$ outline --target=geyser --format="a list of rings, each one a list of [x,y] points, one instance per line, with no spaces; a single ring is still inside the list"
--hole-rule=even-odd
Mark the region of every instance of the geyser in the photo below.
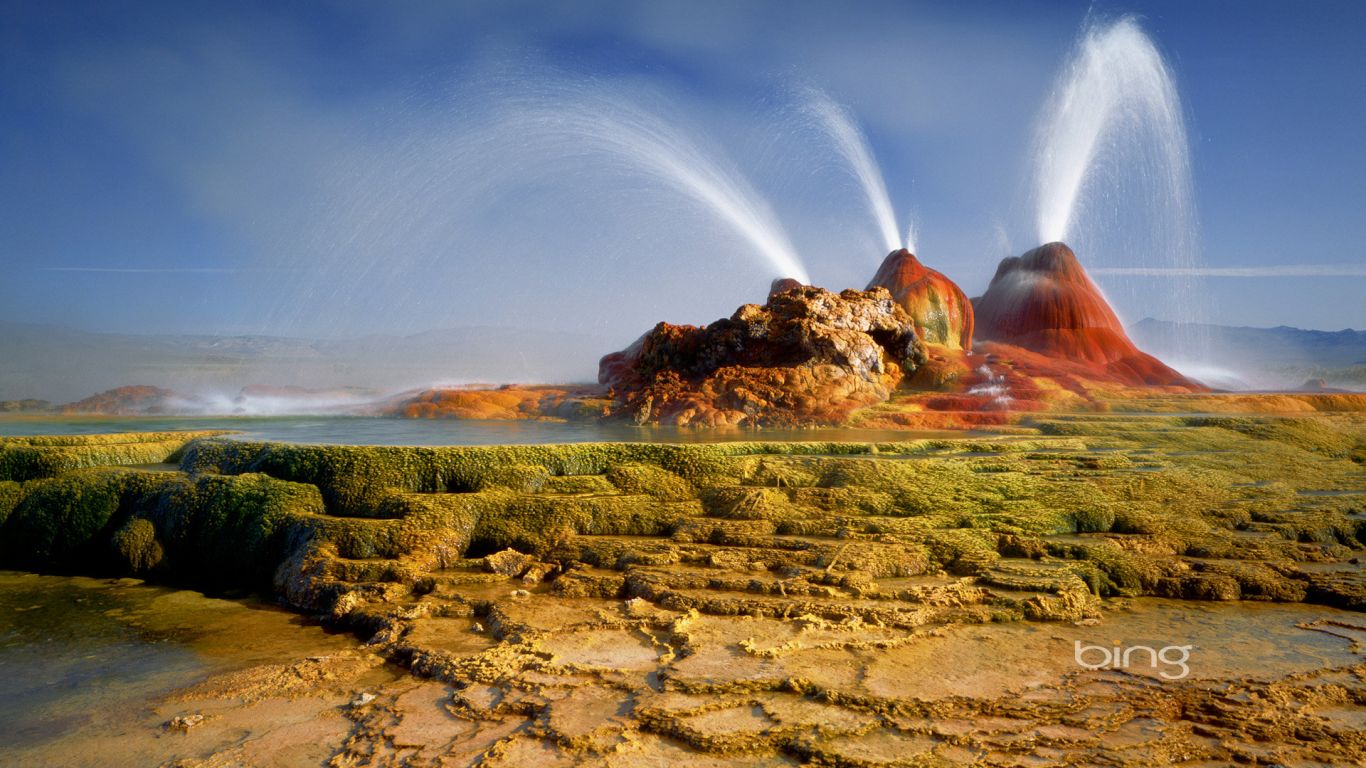
[[[489,81],[460,81],[450,96],[439,90],[436,102],[394,121],[400,132],[374,125],[375,137],[385,139],[374,150],[347,156],[318,192],[316,225],[301,221],[286,239],[299,256],[270,278],[281,283],[260,324],[263,331],[284,336],[362,336],[376,332],[404,335],[434,328],[488,326],[554,328],[573,333],[599,333],[608,317],[638,313],[660,303],[634,288],[643,274],[694,275],[704,268],[762,281],[786,276],[809,282],[807,270],[759,184],[699,112],[682,108],[667,92],[587,81],[535,70]],[[555,370],[579,370],[569,355],[522,356],[509,349],[496,356],[523,381],[553,379]],[[424,377],[461,377],[463,364],[430,364]],[[514,309],[509,296],[541,296]],[[430,110],[433,115],[413,129],[405,127]],[[684,302],[675,291],[663,304]]]
[[[821,91],[812,89],[807,94],[806,109],[829,137],[854,176],[858,181],[885,248],[893,251],[904,248],[914,252],[914,227],[908,225],[904,241],[898,229],[890,198],[883,178],[866,137],[849,111]]]
[[[556,104],[541,122],[554,134],[571,138],[582,147],[594,148],[626,162],[693,199],[741,235],[767,260],[777,276],[809,283],[810,279],[791,242],[766,201],[718,151],[707,151],[681,129],[632,104],[615,100],[600,100],[594,103],[574,102]]]
[[[1158,50],[1133,17],[1125,17],[1110,23],[1088,22],[1039,117],[1034,149],[1032,190],[1035,206],[1036,243],[1069,242],[1085,255],[1092,266],[1162,268],[1191,272],[1198,264],[1198,237],[1186,130],[1175,80]],[[1141,304],[1143,313],[1186,323],[1201,322],[1208,299],[1194,277],[1163,284],[1160,291],[1140,290],[1137,279],[1108,285],[1124,305]],[[1187,359],[1199,359],[1206,351],[1197,338],[1186,338],[1168,353]]]
[[[1138,350],[1126,334],[1119,320],[1070,248],[1061,242],[1051,242],[1017,257],[1008,257],[1001,262],[985,294],[974,301],[977,339],[1014,345],[1046,356],[1081,364],[1106,377],[1130,384],[1191,386],[1191,382],[1157,359]]]
[[[1070,63],[1063,72],[1041,117],[1035,155],[1034,191],[1037,205],[1037,233],[1040,242],[1062,241],[1071,237],[1080,210],[1086,206],[1082,194],[1103,171],[1118,177],[1143,174],[1154,185],[1153,194],[1163,194],[1175,211],[1188,211],[1192,200],[1186,132],[1174,80],[1157,49],[1132,17],[1126,17],[1108,26],[1088,25]],[[1100,162],[1106,154],[1120,155],[1109,162]]]

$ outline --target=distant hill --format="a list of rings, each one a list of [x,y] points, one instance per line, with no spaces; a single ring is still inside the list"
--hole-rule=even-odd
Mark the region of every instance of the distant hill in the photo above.
[[[193,398],[200,408],[231,413],[245,396],[260,407],[296,407],[303,400],[342,404],[405,391],[470,383],[572,384],[595,381],[599,357],[626,345],[631,339],[599,337],[555,331],[488,327],[441,329],[409,335],[381,335],[335,340],[271,336],[157,335],[109,334],[45,325],[0,322],[0,412],[40,410],[131,385],[147,385],[174,391],[179,399]],[[1128,328],[1138,347],[1167,360],[1187,329],[1209,334],[1210,359],[1197,362],[1228,376],[1212,385],[1292,390],[1310,379],[1323,379],[1328,386],[1366,391],[1366,331],[1348,330],[1332,332],[1280,327],[1186,326],[1147,318]],[[1190,375],[1208,377],[1208,372],[1189,370]]]
[[[630,341],[548,330],[478,327],[433,330],[411,335],[378,335],[350,339],[326,340],[271,336],[149,335],[97,333],[56,326],[0,322],[0,400],[38,399],[67,404],[98,392],[143,383],[201,397],[235,397],[243,388],[256,386],[324,388],[353,387],[387,392],[469,382],[566,383],[595,381],[598,358]]]
[[[1265,328],[1234,326],[1181,324],[1147,318],[1128,327],[1129,334],[1139,347],[1161,357],[1174,355],[1173,351],[1180,348],[1179,340],[1191,333],[1207,335],[1209,342],[1209,359],[1202,362],[1210,367],[1231,372],[1253,388],[1294,388],[1311,379],[1324,379],[1328,385],[1357,390],[1366,389],[1366,331],[1347,329],[1336,331],[1307,330],[1284,326]]]

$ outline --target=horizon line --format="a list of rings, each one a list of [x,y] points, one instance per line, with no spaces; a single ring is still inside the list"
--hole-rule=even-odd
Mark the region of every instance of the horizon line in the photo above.
[[[1340,264],[1308,264],[1304,265],[1282,265],[1259,267],[1104,267],[1090,269],[1091,274],[1122,276],[1157,277],[1244,277],[1248,278],[1267,277],[1366,277],[1366,265]]]

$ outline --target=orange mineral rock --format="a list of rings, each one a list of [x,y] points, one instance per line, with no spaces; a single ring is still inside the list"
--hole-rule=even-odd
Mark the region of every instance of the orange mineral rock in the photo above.
[[[1125,384],[1200,387],[1154,357],[1139,350],[1127,336],[1119,320],[1094,282],[1090,279],[1070,247],[1056,241],[1002,261],[985,294],[974,301],[978,340],[999,342],[1087,367],[1095,378]]]
[[[898,303],[911,315],[923,341],[971,352],[974,324],[973,306],[962,290],[951,280],[939,272],[924,266],[915,255],[904,249],[889,253],[867,288],[883,287],[887,289]]]

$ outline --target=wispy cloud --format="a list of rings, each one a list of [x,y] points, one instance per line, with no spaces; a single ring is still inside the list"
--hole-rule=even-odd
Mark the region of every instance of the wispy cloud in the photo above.
[[[1366,277],[1366,265],[1340,264],[1301,264],[1297,265],[1214,267],[1169,268],[1143,267],[1115,267],[1090,269],[1093,274],[1106,275],[1152,277],[1228,277],[1251,278],[1288,277]]]
[[[78,273],[158,274],[230,274],[260,272],[276,272],[293,270],[253,268],[178,267],[139,268],[135,267],[94,267],[72,266],[56,266],[54,267],[39,267],[39,271]]]

